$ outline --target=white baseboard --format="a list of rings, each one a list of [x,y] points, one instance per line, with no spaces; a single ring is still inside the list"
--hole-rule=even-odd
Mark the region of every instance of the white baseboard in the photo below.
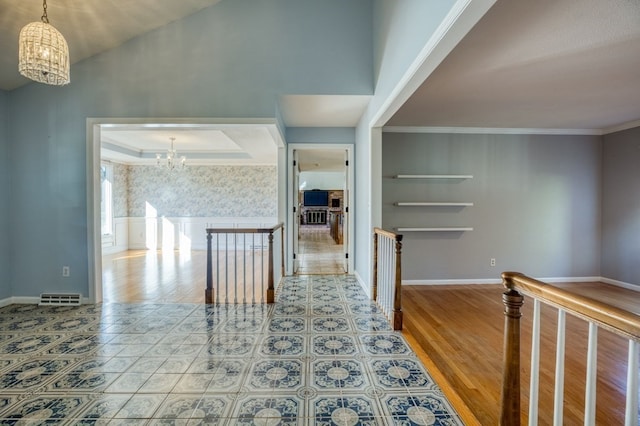
[[[586,277],[561,277],[535,278],[542,282],[552,283],[556,283],[577,282],[597,282],[601,281],[601,276],[588,276]]]
[[[640,285],[636,285],[604,277],[600,277],[600,281],[612,285],[631,290],[640,292]]]
[[[482,284],[499,284],[502,282],[501,279],[443,279],[439,280],[402,280],[402,285],[459,285]]]
[[[14,304],[40,304],[40,297],[30,297],[22,296],[24,297],[17,296],[19,297],[11,297],[0,300],[0,308]],[[83,296],[82,300],[82,304],[92,304],[89,298]]]
[[[367,286],[366,286],[365,282],[359,274],[358,271],[354,271],[354,273],[353,273],[358,282],[367,295],[367,296],[371,297],[371,288]]]
[[[502,284],[502,278],[495,278],[493,279],[452,279],[430,280],[403,280],[402,285],[463,285],[486,284]],[[597,282],[603,279],[600,277],[593,276],[591,277],[558,277],[536,278],[540,281],[549,283],[568,282]]]
[[[10,304],[38,304],[40,301],[40,296],[34,297],[19,296],[15,296],[10,298]]]

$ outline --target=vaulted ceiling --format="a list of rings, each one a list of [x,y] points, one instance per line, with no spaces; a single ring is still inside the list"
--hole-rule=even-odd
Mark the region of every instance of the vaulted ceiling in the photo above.
[[[597,132],[611,130],[640,119],[640,2],[636,0],[555,0],[525,1],[499,0],[389,120],[388,126],[430,127],[580,129]],[[73,63],[117,46],[132,38],[213,5],[221,0],[117,0],[99,1],[49,0],[48,15],[51,22],[67,38]],[[293,127],[354,127],[368,102],[368,97],[294,96],[282,94],[280,102],[286,125]],[[19,31],[26,23],[39,20],[42,13],[42,3],[38,0],[0,0],[0,89],[12,90],[29,82],[17,73],[17,48]],[[153,136],[168,143],[167,132]]]
[[[49,0],[47,4],[47,13],[50,23],[63,34],[69,45],[71,62],[75,63],[101,52],[117,47],[128,40],[196,12],[219,2],[221,0],[113,0],[99,1]],[[30,82],[18,73],[18,41],[20,29],[29,22],[39,21],[43,13],[43,4],[41,0],[0,0],[0,78],[0,90],[10,90]]]

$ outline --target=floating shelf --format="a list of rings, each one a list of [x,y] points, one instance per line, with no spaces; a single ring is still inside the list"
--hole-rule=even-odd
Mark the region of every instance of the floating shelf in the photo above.
[[[400,179],[472,179],[474,175],[414,175],[400,174],[393,177]]]
[[[395,229],[399,232],[460,232],[473,231],[473,227],[431,227],[427,228],[415,227],[399,227]]]
[[[437,207],[462,207],[471,206],[475,205],[471,202],[397,202],[393,205],[400,206],[416,206]]]

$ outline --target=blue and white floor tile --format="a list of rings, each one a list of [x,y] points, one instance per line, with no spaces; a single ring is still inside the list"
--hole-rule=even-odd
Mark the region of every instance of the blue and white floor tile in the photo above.
[[[275,305],[261,305],[133,304],[117,303],[71,307],[39,307],[35,305],[12,305],[0,309],[0,424],[137,425],[462,425],[461,420],[399,332],[392,331],[386,318],[364,293],[354,276],[330,275],[286,277],[277,292]]]

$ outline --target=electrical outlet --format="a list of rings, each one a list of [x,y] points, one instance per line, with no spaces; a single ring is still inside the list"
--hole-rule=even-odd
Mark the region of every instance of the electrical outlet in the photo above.
[[[495,267],[496,265],[496,260],[495,258],[491,258],[490,261],[490,265],[491,267]]]
[[[62,271],[62,276],[65,277],[69,277],[70,275],[70,267],[68,266],[63,266]]]

